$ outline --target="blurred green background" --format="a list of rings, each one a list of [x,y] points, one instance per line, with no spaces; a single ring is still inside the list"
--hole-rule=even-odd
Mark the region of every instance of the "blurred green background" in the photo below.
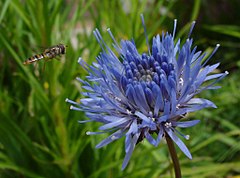
[[[189,141],[184,141],[193,155],[193,161],[187,158],[178,150],[182,171],[184,178],[240,178],[240,172],[240,70],[240,0],[234,0],[147,0],[130,1],[118,0],[114,1],[78,0],[39,1],[31,0],[0,0],[0,177],[7,178],[44,178],[122,178],[131,177],[169,178],[174,176],[166,144],[163,142],[156,148],[146,142],[137,145],[127,168],[121,172],[121,166],[124,156],[124,139],[119,140],[101,149],[95,149],[95,145],[108,135],[86,136],[85,132],[89,130],[96,131],[99,125],[95,123],[85,124],[78,124],[77,120],[85,120],[83,113],[69,110],[69,104],[65,103],[65,99],[68,98],[79,101],[81,88],[80,84],[75,80],[76,76],[83,77],[87,74],[77,63],[78,57],[81,57],[90,64],[100,52],[100,48],[92,33],[95,28],[99,29],[107,43],[112,44],[110,39],[105,30],[110,27],[117,40],[134,38],[139,51],[144,53],[147,49],[139,14],[144,13],[149,39],[163,31],[173,32],[173,19],[178,19],[177,36],[186,39],[190,24],[194,20],[198,21],[192,35],[199,50],[211,51],[218,42],[222,45],[209,63],[221,62],[220,71],[228,70],[230,74],[218,84],[223,87],[215,91],[206,91],[201,94],[202,97],[212,100],[219,107],[215,109],[207,109],[188,115],[193,119],[202,119],[199,125],[182,131],[192,136]],[[67,53],[60,61],[52,60],[44,64],[44,60],[36,65],[23,66],[22,62],[31,56],[40,52],[45,48],[60,43],[68,45]]]

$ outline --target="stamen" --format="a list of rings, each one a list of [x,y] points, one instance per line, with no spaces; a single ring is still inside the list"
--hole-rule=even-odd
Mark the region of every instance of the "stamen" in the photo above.
[[[114,42],[115,46],[116,47],[118,52],[121,52],[121,48],[118,44],[111,31],[109,27],[107,30],[107,31]]]
[[[147,34],[146,27],[144,20],[143,14],[139,15],[141,16],[143,28],[144,28],[144,32],[145,36],[148,49],[149,55],[151,56],[150,48]]]
[[[74,110],[81,111],[83,110],[79,108],[71,105],[70,108],[70,110]]]
[[[190,135],[186,135],[185,138],[187,140],[191,139],[190,138]]]
[[[128,115],[132,115],[132,112],[131,111],[127,109],[128,110],[126,110]]]
[[[174,127],[173,130],[179,134],[179,135],[183,137],[187,140],[191,139],[190,138],[190,135],[185,135],[176,129]]]
[[[201,88],[198,92],[194,93],[197,94],[206,89],[212,86],[223,78],[230,73],[227,71],[225,71],[222,76],[215,80],[215,81],[208,85],[203,88]]]
[[[95,30],[96,34],[101,42],[106,48],[108,51],[112,51],[111,50],[105,42],[102,37],[98,29]]]
[[[188,36],[189,39],[191,35],[191,34],[196,23],[196,21],[193,21],[191,26],[190,29]]]
[[[93,32],[94,35],[98,42],[100,46],[104,53],[105,52],[106,52],[104,49],[103,45],[102,44],[102,39],[100,34],[98,30],[99,29],[95,29]],[[100,36],[99,37],[99,35],[100,35]]]
[[[179,109],[181,105],[179,104],[177,104],[176,107],[176,109]]]
[[[122,100],[118,97],[114,97],[115,100],[121,102]]]
[[[173,39],[174,39],[176,31],[177,23],[177,19],[174,19],[174,24],[173,35]]]
[[[111,140],[116,140],[117,138],[117,137],[113,135],[111,138]]]
[[[168,128],[172,127],[172,123],[170,122],[166,122],[165,125],[166,128]]]
[[[85,70],[89,72],[89,69],[87,68],[88,64],[80,57],[79,56],[78,62]]]
[[[76,102],[68,99],[67,97],[65,100],[65,102],[67,102],[75,105],[79,105],[80,104]]]
[[[212,57],[216,52],[220,46],[220,44],[217,44],[215,48],[211,54],[206,60],[203,64],[204,67],[206,64]]]
[[[88,131],[87,130],[86,135],[94,135],[106,133],[107,132],[94,132]]]
[[[184,82],[183,78],[181,77],[179,80],[180,87],[181,86],[183,86]]]

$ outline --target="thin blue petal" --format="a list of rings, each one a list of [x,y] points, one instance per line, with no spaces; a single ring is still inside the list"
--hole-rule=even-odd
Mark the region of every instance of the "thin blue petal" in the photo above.
[[[124,134],[123,130],[119,130],[117,131],[105,139],[100,142],[100,143],[96,145],[96,148],[100,148],[118,139],[122,137]]]
[[[131,124],[127,133],[125,134],[134,134],[138,133],[138,126],[136,118]]]
[[[128,148],[130,149],[127,149],[126,154],[122,165],[122,169],[123,171],[126,167],[131,157],[132,153],[134,149],[140,134],[136,134],[132,137],[131,135],[126,135],[126,140],[128,137],[130,141],[127,143],[128,144],[129,144]],[[124,143],[126,144],[126,142]]]
[[[191,104],[189,105],[193,104],[194,106],[194,104],[203,105],[206,107],[210,107],[217,108],[215,104],[211,101],[206,99],[200,98],[191,98],[193,99],[189,100],[187,104]]]
[[[118,120],[117,121],[111,122],[100,127],[99,126],[99,130],[106,130],[114,127],[118,127],[123,124],[129,121],[129,119],[127,118],[122,118]]]
[[[172,126],[181,127],[179,128],[184,128],[191,127],[199,123],[201,121],[199,120],[194,120],[192,121],[178,122],[172,122]]]
[[[144,132],[144,134],[149,143],[155,146],[156,145],[156,141],[151,135],[151,133],[150,135],[148,130]]]
[[[186,146],[175,134],[171,129],[166,129],[167,134],[171,137],[171,138],[178,146],[186,156],[190,159],[192,159],[192,158],[191,154]]]

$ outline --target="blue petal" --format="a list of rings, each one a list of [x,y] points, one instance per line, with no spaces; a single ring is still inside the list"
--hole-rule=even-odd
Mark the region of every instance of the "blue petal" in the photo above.
[[[163,115],[169,115],[170,113],[170,107],[171,103],[170,102],[165,100],[164,105],[164,110]]]
[[[161,74],[160,77],[160,87],[162,91],[163,95],[167,97],[167,93],[169,97],[170,95],[170,85],[169,87],[168,81],[165,75]]]
[[[150,112],[150,109],[146,100],[145,94],[141,85],[137,85],[134,87],[136,95],[134,96],[137,96],[133,99],[135,99],[135,102],[139,108],[144,108],[144,110],[148,112],[149,110]]]
[[[215,104],[211,101],[206,99],[200,98],[191,98],[193,99],[189,100],[187,104],[193,104],[204,105],[206,107],[210,107],[217,108]]]
[[[155,146],[156,146],[156,141],[151,135],[150,133],[149,135],[149,130],[146,130],[144,133],[145,136],[149,143]]]
[[[155,98],[156,98],[154,109],[154,116],[158,116],[159,112],[159,110],[162,111],[164,107],[164,103],[161,90],[160,89],[157,85],[154,85],[152,90],[154,97]]]
[[[163,115],[158,118],[158,123],[166,122],[166,121],[170,119],[170,115],[168,113],[167,115]]]
[[[145,91],[146,98],[148,103],[148,105],[153,106],[154,104],[154,99],[152,91],[148,88],[146,88]]]
[[[219,73],[221,74],[216,74],[210,75],[205,78],[204,82],[210,80],[221,77],[221,76],[225,74]]]
[[[177,101],[176,96],[177,98],[176,93],[176,89],[175,91],[172,87],[171,91],[170,100],[171,98],[170,104],[171,102],[171,112],[173,115],[176,111]]]
[[[94,132],[88,131],[87,130],[86,135],[94,135],[105,134],[107,132]]]
[[[100,148],[116,140],[120,138],[124,135],[124,131],[123,130],[119,130],[117,131],[105,139],[100,142],[100,143],[96,145],[96,148]]]
[[[138,131],[138,126],[136,118],[131,124],[129,128],[129,129],[126,134],[136,134]]]
[[[126,91],[128,82],[126,77],[125,76],[121,76],[120,81],[120,86],[122,87],[119,87],[123,89],[123,91]]]
[[[178,122],[174,122],[173,120],[172,125],[172,126],[181,127],[179,128],[184,128],[191,127],[199,123],[201,121],[199,120],[194,120],[192,121]]]
[[[79,120],[78,123],[83,124],[83,123],[92,122],[94,120]]]
[[[135,94],[136,96],[135,91],[132,84],[128,84],[127,87],[126,92],[126,96],[131,104],[136,105],[134,98],[134,96]]]
[[[209,86],[211,87],[207,87],[207,89],[211,90],[215,90],[221,88],[221,86]]]
[[[134,114],[144,121],[150,124],[152,123],[151,119],[146,116],[140,112],[138,111],[137,110]]]
[[[125,140],[125,145],[127,145],[127,149],[128,148],[126,152],[126,154],[122,165],[122,169],[123,171],[126,167],[131,157],[132,153],[134,149],[140,134],[138,133],[139,134],[135,134],[132,138],[132,135],[126,135],[126,141],[127,139],[130,141],[127,141],[127,144]]]
[[[210,84],[199,89],[199,90],[196,94],[200,93],[202,90],[210,89],[214,89],[214,86],[212,86],[227,75],[229,74],[228,71],[224,71],[226,72],[222,73],[222,75]]]
[[[122,117],[115,116],[109,115],[104,115],[103,117],[104,121],[108,122],[107,123],[111,122],[115,122],[118,121],[122,119]]]
[[[186,146],[175,134],[171,129],[165,129],[167,133],[171,138],[178,146],[186,156],[190,159],[192,159],[192,158],[191,154]]]
[[[195,80],[196,87],[199,87],[204,81],[209,72],[209,66],[206,66],[198,75],[196,82]]]
[[[106,130],[111,128],[118,127],[126,122],[130,121],[129,120],[128,118],[121,118],[121,119],[114,121],[111,122],[100,127],[99,126],[99,130]]]
[[[160,129],[157,137],[155,146],[157,147],[159,144],[164,134],[162,126],[160,124]]]
[[[185,62],[186,51],[185,47],[183,47],[180,52],[178,58],[177,62],[178,66],[178,73],[179,71],[178,76],[180,76],[180,72],[181,72]]]
[[[217,108],[215,104],[212,102],[208,100],[199,98],[194,98],[190,100],[191,102],[186,104],[185,106],[187,106],[186,111],[188,112],[192,112],[203,109],[204,108],[210,107]]]

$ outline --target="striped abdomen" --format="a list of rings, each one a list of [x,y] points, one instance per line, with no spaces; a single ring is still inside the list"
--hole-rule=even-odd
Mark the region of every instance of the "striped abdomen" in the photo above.
[[[33,63],[37,61],[46,57],[44,54],[39,54],[35,55],[29,58],[25,61],[22,63],[25,65]]]

